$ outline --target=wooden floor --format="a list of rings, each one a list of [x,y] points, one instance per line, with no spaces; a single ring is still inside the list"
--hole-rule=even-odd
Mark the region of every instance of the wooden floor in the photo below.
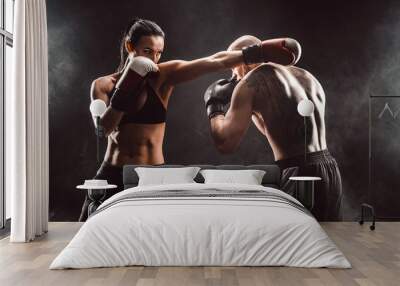
[[[30,243],[10,244],[8,238],[0,240],[0,286],[35,285],[69,286],[82,285],[135,285],[139,286],[162,285],[172,286],[187,285],[250,285],[254,286],[269,285],[366,285],[380,285],[385,286],[400,285],[400,222],[379,222],[375,231],[370,231],[368,225],[360,226],[355,222],[344,222],[342,223],[322,223],[323,227],[350,261],[354,268],[348,270],[332,269],[314,269],[279,267],[130,267],[77,270],[48,270],[49,264],[73,236],[82,224],[78,223],[50,223],[48,234]]]

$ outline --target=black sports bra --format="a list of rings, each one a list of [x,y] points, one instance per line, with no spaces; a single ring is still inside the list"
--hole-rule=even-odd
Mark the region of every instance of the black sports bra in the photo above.
[[[145,87],[147,94],[147,98],[145,103],[139,111],[135,113],[125,113],[120,122],[119,125],[130,123],[147,124],[155,124],[164,123],[166,120],[166,110],[163,104],[158,96],[155,92],[152,87],[147,84],[146,83]],[[112,91],[107,95],[110,99],[115,90],[115,86]]]

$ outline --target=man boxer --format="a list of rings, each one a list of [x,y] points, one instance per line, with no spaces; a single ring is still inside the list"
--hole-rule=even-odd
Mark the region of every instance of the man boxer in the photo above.
[[[253,64],[259,62],[255,59],[247,62],[247,65],[241,65],[233,68],[233,77],[229,80],[220,80],[212,84],[207,90],[204,97],[208,116],[210,120],[211,133],[218,150],[224,153],[234,152],[248,128],[251,121],[266,138],[272,148],[275,160],[282,170],[282,189],[290,194],[294,193],[294,181],[289,181],[289,177],[301,175],[318,176],[322,178],[322,183],[317,183],[315,193],[315,205],[312,211],[318,220],[341,220],[342,187],[340,173],[335,159],[330,155],[326,145],[324,116],[325,108],[325,96],[323,88],[314,76],[305,70],[294,66],[285,66],[275,63]],[[297,111],[297,104],[304,99],[311,100],[316,108],[311,117],[306,117],[307,123],[307,151],[306,162],[304,156],[304,121]],[[228,50],[238,50],[253,44],[258,45],[262,41],[252,36],[243,36],[232,43]],[[301,49],[296,41],[291,50],[297,50],[293,64],[297,62],[301,54]]]

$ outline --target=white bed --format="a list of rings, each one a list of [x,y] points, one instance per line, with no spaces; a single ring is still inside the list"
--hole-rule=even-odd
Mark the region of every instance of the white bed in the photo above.
[[[290,196],[279,190],[263,186],[232,184],[206,184],[191,183],[133,187],[115,195],[103,203],[98,210],[81,228],[72,240],[50,265],[50,269],[108,267],[135,265],[158,266],[276,266],[350,268],[350,263],[327,235],[316,220],[302,208],[300,203]]]

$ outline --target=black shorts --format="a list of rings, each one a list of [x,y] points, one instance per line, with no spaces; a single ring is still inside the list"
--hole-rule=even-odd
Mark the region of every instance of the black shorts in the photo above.
[[[281,168],[282,172],[281,183],[281,189],[292,196],[295,191],[295,181],[288,180],[292,176],[314,176],[321,177],[323,180],[315,182],[315,202],[313,210],[311,211],[318,221],[338,221],[342,220],[342,203],[343,197],[341,175],[336,161],[331,155],[328,150],[316,151],[318,152],[307,153],[307,163],[306,165],[304,155],[297,156],[282,160],[276,161],[277,165]]]
[[[100,179],[107,180],[108,184],[112,184],[117,185],[117,189],[111,189],[106,191],[106,195],[105,199],[106,199],[119,192],[124,189],[123,180],[123,168],[121,167],[114,166],[106,162],[103,162],[97,172],[93,179]],[[79,219],[80,222],[85,221],[88,216],[88,207],[91,201],[86,194]]]

